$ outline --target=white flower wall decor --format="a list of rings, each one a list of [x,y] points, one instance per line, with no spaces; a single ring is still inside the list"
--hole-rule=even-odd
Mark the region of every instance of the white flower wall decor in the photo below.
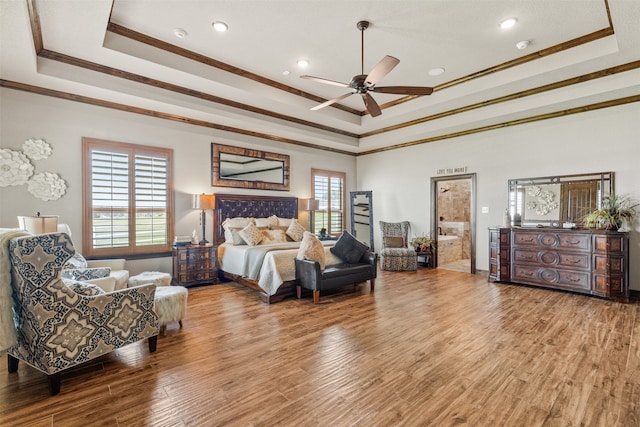
[[[33,176],[27,183],[29,192],[34,196],[45,201],[56,200],[63,196],[66,192],[66,182],[57,174],[49,172],[43,172]]]
[[[29,193],[38,198],[45,201],[56,200],[62,197],[66,192],[67,184],[58,174],[50,172],[42,172],[34,175],[34,166],[30,160],[40,160],[48,158],[52,153],[52,146],[43,139],[37,138],[32,138],[25,140],[22,146],[23,152],[9,149],[0,148],[0,187],[13,186],[18,185],[27,184]]]
[[[12,186],[25,184],[32,175],[34,171],[34,167],[30,162],[26,155],[21,152],[8,149],[0,149],[0,187]]]
[[[48,158],[52,153],[52,149],[50,145],[43,139],[30,138],[25,141],[22,146],[23,152],[29,157],[34,160],[40,160]]]

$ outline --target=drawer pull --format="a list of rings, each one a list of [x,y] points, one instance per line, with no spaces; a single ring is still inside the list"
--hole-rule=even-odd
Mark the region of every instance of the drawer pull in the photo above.
[[[571,263],[578,264],[581,262],[579,259],[573,259],[575,260],[567,259],[566,261]]]
[[[530,238],[526,239],[522,238],[521,240],[524,242],[533,242],[534,240],[534,238]]]
[[[579,278],[571,279],[570,277],[568,280],[571,282],[576,283],[580,282],[582,280]]]
[[[533,273],[529,272],[523,272],[522,274],[526,276],[532,277],[533,275]]]
[[[579,244],[581,242],[579,241],[570,241],[568,240],[565,242],[573,245]]]

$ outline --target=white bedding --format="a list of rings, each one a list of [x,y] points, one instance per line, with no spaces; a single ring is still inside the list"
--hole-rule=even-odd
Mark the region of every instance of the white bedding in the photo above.
[[[256,246],[252,247],[247,245],[232,245],[225,243],[218,247],[218,256],[220,267],[223,271],[253,280],[257,280],[259,287],[265,291],[270,296],[275,294],[284,281],[291,281],[295,279],[295,260],[301,242],[288,242]],[[321,241],[325,248],[326,264],[329,265],[343,262],[329,251],[331,246],[335,245],[336,241]],[[250,267],[257,257],[265,256],[256,278],[254,276],[254,269]],[[267,249],[266,253],[261,253],[260,248]]]

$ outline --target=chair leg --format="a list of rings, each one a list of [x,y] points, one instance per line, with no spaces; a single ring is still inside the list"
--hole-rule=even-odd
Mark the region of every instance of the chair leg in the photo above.
[[[7,354],[8,358],[8,371],[9,373],[13,373],[17,372],[18,368],[19,359],[16,358],[9,354]]]
[[[373,279],[370,279],[370,288],[371,292],[374,292],[375,284],[375,278],[371,278]]]
[[[157,345],[157,335],[155,336],[149,337],[148,341],[149,351],[150,352],[152,353],[156,351]]]
[[[49,392],[51,396],[57,395],[60,391],[61,376],[59,372],[51,375],[48,375],[48,382]]]
[[[313,290],[313,300],[314,304],[318,304],[319,303],[320,291],[318,290]]]
[[[301,299],[302,295],[302,287],[300,285],[296,285],[296,295],[297,299]]]

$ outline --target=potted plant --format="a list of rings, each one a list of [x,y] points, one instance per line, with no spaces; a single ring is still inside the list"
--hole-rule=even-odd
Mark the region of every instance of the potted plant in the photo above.
[[[416,236],[411,240],[411,244],[417,252],[425,252],[430,248],[434,241],[430,237],[426,236]]]
[[[588,228],[614,229],[616,230],[622,227],[626,221],[628,226],[630,227],[638,214],[637,210],[640,204],[627,195],[619,195],[611,194],[602,198],[601,208],[594,210],[583,217],[583,225]]]

